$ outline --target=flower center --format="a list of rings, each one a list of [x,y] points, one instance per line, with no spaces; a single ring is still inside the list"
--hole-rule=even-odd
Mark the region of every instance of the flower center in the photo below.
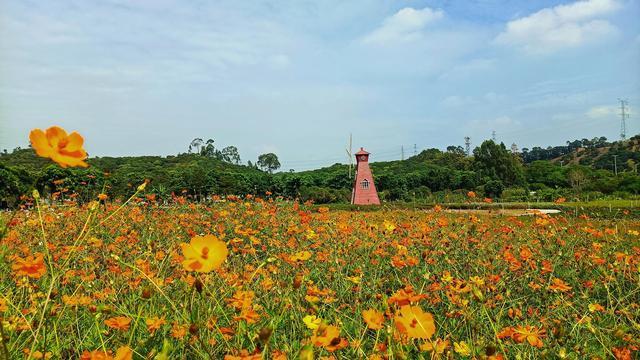
[[[202,255],[201,253],[202,258],[206,260],[207,259],[208,259],[209,250],[208,247],[204,247],[202,250]]]
[[[67,145],[69,141],[67,137],[60,139],[58,143],[58,149],[64,149]]]
[[[416,327],[418,323],[416,319],[412,319],[410,326],[410,327],[414,328]]]

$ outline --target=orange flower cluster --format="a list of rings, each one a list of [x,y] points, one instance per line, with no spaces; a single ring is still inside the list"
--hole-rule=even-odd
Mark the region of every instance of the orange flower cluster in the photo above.
[[[13,263],[12,268],[17,276],[26,276],[37,279],[43,276],[46,272],[46,266],[44,262],[44,255],[41,253],[36,253],[35,256],[30,255],[25,258],[23,258],[16,256]]]

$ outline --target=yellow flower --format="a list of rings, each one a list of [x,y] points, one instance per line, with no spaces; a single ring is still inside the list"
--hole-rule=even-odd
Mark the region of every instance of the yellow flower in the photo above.
[[[544,329],[534,327],[534,326],[527,325],[525,326],[519,326],[515,328],[512,337],[517,343],[522,343],[526,340],[530,345],[541,348],[543,345],[541,338],[545,337],[545,333]]]
[[[405,334],[410,338],[429,339],[435,332],[435,325],[433,317],[431,313],[425,312],[418,306],[405,305],[400,308],[394,319],[395,326],[401,333]]]
[[[72,132],[71,134],[67,134],[65,130],[57,126],[53,126],[44,131],[40,129],[35,129],[31,131],[29,136],[31,144],[38,156],[50,158],[64,168],[69,167],[88,167],[88,164],[83,161],[87,158],[87,154],[83,147],[84,138],[76,132]]]
[[[455,352],[462,356],[468,356],[471,354],[471,350],[469,346],[466,342],[462,341],[458,342],[454,342],[454,348]]]
[[[451,282],[454,278],[452,277],[450,272],[448,271],[444,271],[442,276],[441,279],[443,282],[447,283]]]
[[[308,328],[312,330],[313,330],[317,329],[320,325],[322,321],[322,319],[315,317],[317,316],[312,315],[308,315],[303,318],[303,321],[307,327]]]
[[[603,311],[605,310],[605,308],[599,304],[595,303],[596,304],[590,304],[589,303],[588,308],[590,312]]]
[[[355,284],[360,284],[361,280],[361,277],[359,276],[355,276],[351,277],[346,277],[347,280]]]
[[[421,345],[420,348],[423,351],[433,352],[436,354],[443,354],[445,351],[450,345],[450,341],[438,338],[433,341],[427,342]]]
[[[392,232],[396,229],[396,225],[393,223],[387,220],[386,219],[383,223],[383,224],[385,228],[388,232]]]
[[[298,357],[299,360],[313,360],[314,358],[313,351],[313,347],[310,345],[305,345],[301,350]]]
[[[362,315],[366,324],[367,324],[368,328],[375,330],[379,330],[383,328],[384,317],[382,313],[374,309],[363,310]]]
[[[133,353],[132,349],[125,345],[117,349],[114,359],[115,360],[131,360],[133,357]]]
[[[185,243],[181,244],[182,251],[185,258],[182,264],[186,270],[207,273],[219,268],[226,259],[228,255],[228,250],[226,244],[213,235],[208,235],[204,236],[194,236],[189,244]]]
[[[152,334],[157,330],[161,328],[166,322],[163,318],[154,317],[146,320],[145,322],[147,326],[148,331]]]
[[[301,251],[291,256],[290,259],[293,261],[305,261],[311,258],[312,254],[311,252],[304,250],[306,251]]]
[[[311,338],[311,342],[314,346],[321,347],[327,347],[331,345],[337,339],[339,339],[340,334],[340,330],[338,327],[331,325],[322,325],[317,328]]]

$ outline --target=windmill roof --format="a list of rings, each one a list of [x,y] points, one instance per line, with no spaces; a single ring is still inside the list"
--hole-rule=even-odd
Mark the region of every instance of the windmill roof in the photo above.
[[[361,150],[354,154],[357,155],[369,155],[370,153],[366,151],[361,147],[360,149]]]

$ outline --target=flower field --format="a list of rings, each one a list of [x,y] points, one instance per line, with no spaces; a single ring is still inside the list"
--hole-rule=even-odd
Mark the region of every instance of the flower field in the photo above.
[[[210,358],[245,359],[381,358],[570,359],[601,358],[637,358],[640,345],[640,222],[632,219],[614,221],[560,216],[507,217],[419,210],[335,211],[269,198],[230,198],[201,206],[180,201],[165,207],[142,195],[143,185],[129,203],[110,202],[105,198],[87,205],[47,206],[37,200],[32,208],[1,214],[4,236],[0,245],[0,312],[3,342],[0,357],[75,359],[187,359]]]

